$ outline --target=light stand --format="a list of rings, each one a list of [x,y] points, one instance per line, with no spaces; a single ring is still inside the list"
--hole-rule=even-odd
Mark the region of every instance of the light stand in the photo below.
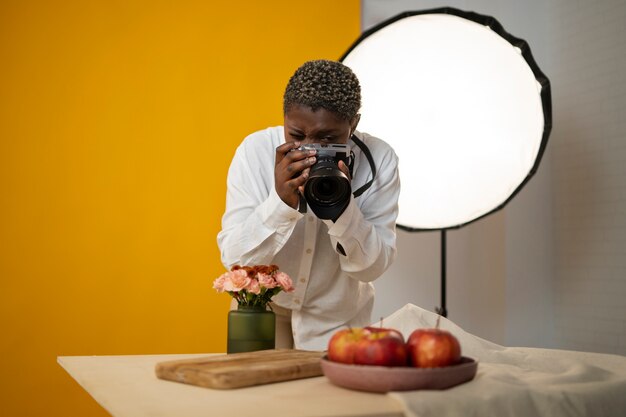
[[[340,59],[354,71],[361,82],[363,101],[360,129],[387,141],[400,157],[400,176],[402,188],[399,200],[398,228],[408,231],[441,231],[441,306],[436,308],[439,314],[446,316],[446,231],[469,224],[502,208],[519,192],[537,170],[551,131],[551,101],[549,81],[537,65],[526,42],[507,33],[499,22],[492,17],[447,7],[402,13],[364,32]]]
[[[440,307],[436,307],[436,312],[442,316],[447,318],[446,297],[447,292],[446,283],[446,229],[440,231],[441,235],[441,267],[440,290]]]

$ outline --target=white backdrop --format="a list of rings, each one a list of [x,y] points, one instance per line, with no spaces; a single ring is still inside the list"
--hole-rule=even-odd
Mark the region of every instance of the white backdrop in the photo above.
[[[551,251],[550,158],[548,153],[543,159],[539,171],[505,209],[463,228],[447,232],[448,317],[471,333],[500,344],[550,347],[554,345],[553,334],[552,256]],[[374,318],[388,315],[409,301],[432,311],[439,303],[440,257],[440,232],[421,232],[411,233],[398,230],[398,259],[386,274],[375,282],[377,297],[374,310]],[[527,41],[539,66],[550,76],[545,67],[548,53],[543,42],[546,19],[542,0],[528,1],[523,4],[513,1],[424,1],[364,0],[362,4],[362,26],[366,29],[400,12],[448,6],[494,16],[508,32]]]
[[[459,230],[448,232],[448,317],[471,333],[504,345],[546,347],[626,354],[626,117],[626,3],[622,0],[603,0],[592,2],[574,2],[566,0],[509,0],[457,1],[363,0],[362,19],[364,29],[402,11],[448,6],[494,16],[508,32],[527,41],[538,64],[552,82],[553,126],[547,150],[538,172],[504,210]],[[377,295],[374,317],[386,316],[409,301],[431,311],[439,304],[439,235],[435,233],[410,233],[398,231],[398,260],[383,277],[376,281]]]

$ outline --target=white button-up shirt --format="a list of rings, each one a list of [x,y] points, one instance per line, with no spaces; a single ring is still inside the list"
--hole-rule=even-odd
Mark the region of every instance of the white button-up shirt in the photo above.
[[[290,293],[282,292],[273,298],[277,305],[292,310],[292,324],[295,347],[299,349],[325,350],[330,337],[337,329],[349,325],[355,327],[371,324],[374,290],[371,282],[380,276],[394,260],[396,255],[395,221],[397,217],[400,186],[398,171],[398,158],[390,146],[381,140],[365,133],[355,132],[370,150],[378,173],[371,187],[357,198],[352,196],[348,206],[336,222],[318,219],[308,207],[306,215],[286,205],[276,193],[274,183],[275,149],[285,141],[283,126],[278,126],[259,131],[247,137],[237,149],[228,173],[226,207],[222,220],[222,228],[217,238],[224,266],[228,268],[237,265],[275,264],[292,278],[295,290]],[[372,178],[372,172],[369,163],[356,144],[348,141],[355,156],[352,184],[353,192]],[[344,250],[345,256],[336,251],[339,243]]]

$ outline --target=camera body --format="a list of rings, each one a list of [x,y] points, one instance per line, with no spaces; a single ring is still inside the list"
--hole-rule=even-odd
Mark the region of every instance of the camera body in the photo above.
[[[337,166],[339,162],[342,159],[346,165],[349,165],[351,158],[351,149],[349,145],[345,144],[326,144],[313,143],[300,146],[297,150],[317,150],[316,157],[317,160],[315,166],[321,162],[334,162]]]
[[[304,197],[312,211],[321,219],[327,219],[336,220],[346,208],[350,200],[351,190],[350,178],[338,168],[339,161],[344,161],[345,165],[350,166],[352,158],[350,146],[346,144],[322,144],[314,143],[300,146],[299,150],[308,150],[313,149],[317,150],[315,163],[310,169],[309,176],[304,186]]]

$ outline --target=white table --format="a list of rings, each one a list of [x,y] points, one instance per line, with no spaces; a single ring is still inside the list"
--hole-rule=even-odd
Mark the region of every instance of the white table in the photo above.
[[[193,358],[205,355],[100,356],[92,357],[60,357],[59,362],[97,401],[115,417],[167,416],[186,417],[202,416],[237,417],[257,416],[288,417],[402,416],[455,417],[471,413],[485,417],[512,416],[516,417],[537,416],[564,417],[577,416],[612,417],[626,415],[626,357],[620,355],[500,346],[469,334],[452,322],[443,318],[440,325],[458,337],[465,355],[478,360],[478,373],[473,381],[442,391],[421,390],[380,394],[357,392],[333,386],[325,377],[320,377],[232,390],[213,390],[157,379],[154,372],[155,364],[162,361]],[[406,338],[413,329],[433,327],[439,316],[409,304],[385,319],[386,325],[401,331]]]
[[[231,390],[216,390],[157,379],[154,369],[157,362],[200,357],[208,354],[182,354],[175,355],[93,356],[67,356],[58,358],[58,363],[103,407],[114,417],[168,416],[177,417],[211,416],[228,417],[264,416],[281,417],[317,416],[322,417],[364,416],[397,417],[404,416],[402,404],[387,395],[358,392],[334,386],[324,377],[319,377]]]

